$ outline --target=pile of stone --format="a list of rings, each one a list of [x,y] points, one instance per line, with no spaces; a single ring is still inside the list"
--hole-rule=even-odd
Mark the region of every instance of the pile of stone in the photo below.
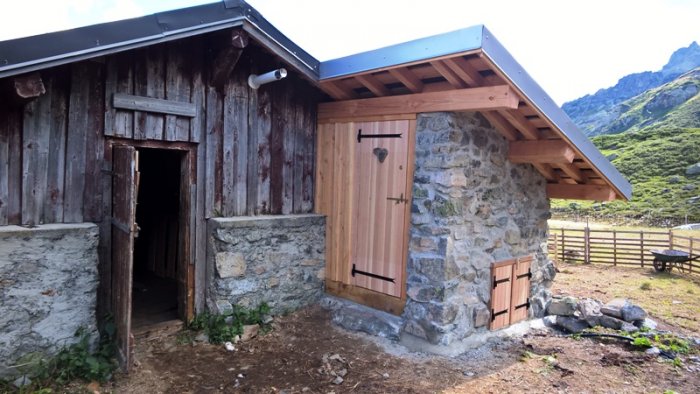
[[[550,327],[560,328],[572,333],[578,333],[586,329],[598,326],[629,332],[636,332],[641,328],[656,329],[656,322],[648,318],[647,312],[642,308],[626,299],[618,298],[612,300],[606,304],[591,298],[578,299],[574,297],[567,296],[565,297],[555,297],[547,308],[547,315],[544,319],[545,324]]]

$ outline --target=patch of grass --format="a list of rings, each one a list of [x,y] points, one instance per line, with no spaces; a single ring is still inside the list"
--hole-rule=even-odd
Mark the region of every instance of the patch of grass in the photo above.
[[[632,343],[633,346],[637,347],[646,348],[650,348],[653,346],[652,342],[649,338],[645,337],[636,337]]]
[[[651,282],[645,281],[640,285],[640,289],[643,290],[648,291],[652,290],[652,286]]]
[[[27,363],[20,371],[31,379],[31,383],[17,390],[12,383],[0,380],[0,392],[5,393],[16,392],[21,393],[46,394],[65,391],[65,386],[74,381],[93,382],[91,381],[105,382],[111,379],[113,371],[118,367],[115,358],[116,346],[114,341],[115,327],[111,321],[105,324],[104,333],[96,349],[91,350],[90,335],[84,327],[76,330],[75,337],[79,338],[78,342],[62,349],[50,359],[36,358]]]
[[[195,331],[204,331],[207,335],[210,343],[216,344],[231,341],[238,335],[243,334],[243,326],[255,324],[259,324],[263,333],[268,331],[270,327],[263,322],[265,316],[270,313],[270,308],[267,303],[263,303],[254,309],[249,309],[239,306],[234,306],[233,311],[227,314],[213,314],[209,312],[205,312],[198,315],[189,323],[188,328]]]

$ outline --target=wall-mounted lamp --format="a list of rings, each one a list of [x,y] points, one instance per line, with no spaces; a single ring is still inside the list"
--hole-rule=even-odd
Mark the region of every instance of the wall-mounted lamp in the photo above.
[[[250,87],[254,89],[258,89],[261,85],[283,79],[287,76],[287,71],[283,68],[279,68],[281,69],[274,70],[264,74],[259,75],[251,74],[248,79],[248,83]]]

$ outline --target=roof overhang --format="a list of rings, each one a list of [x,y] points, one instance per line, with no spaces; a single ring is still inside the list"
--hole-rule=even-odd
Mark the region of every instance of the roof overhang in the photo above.
[[[490,93],[481,93],[482,97],[488,96],[493,106],[488,108],[483,101],[456,103],[441,108],[479,111],[509,141],[511,150],[509,157],[513,162],[532,164],[548,181],[548,196],[555,198],[598,200],[630,199],[632,191],[631,185],[574,124],[563,111],[526,72],[484,26],[476,26],[324,62],[320,66],[320,86],[334,101],[319,105],[319,119],[347,118],[354,116],[359,108],[387,107],[394,115],[402,110],[395,108],[403,102],[406,113],[417,112],[415,102],[423,97],[442,93],[446,97],[473,98],[479,89],[491,88]],[[491,92],[507,88],[517,96],[517,105],[513,107],[496,101],[502,97]]]
[[[478,110],[511,144],[510,160],[514,162],[530,163],[541,172],[548,182],[547,192],[550,197],[595,200],[630,199],[632,191],[630,184],[578,129],[563,111],[526,72],[484,26],[477,26],[327,61],[321,63],[286,37],[243,0],[225,0],[220,2],[160,13],[143,17],[95,25],[64,31],[0,42],[0,78],[11,76],[215,31],[238,27],[328,94],[330,102],[319,105],[319,120],[332,118],[332,110],[354,108],[353,117],[364,108],[372,108],[376,113],[378,104],[394,112],[414,113],[441,110]]]

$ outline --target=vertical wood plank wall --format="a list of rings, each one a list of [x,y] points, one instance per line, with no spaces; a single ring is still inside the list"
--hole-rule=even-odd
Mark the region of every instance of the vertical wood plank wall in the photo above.
[[[316,124],[316,104],[320,96],[317,90],[292,72],[285,80],[262,86],[259,90],[250,89],[246,82],[249,74],[265,72],[285,65],[252,43],[245,49],[230,78],[223,87],[209,86],[208,76],[215,50],[220,45],[215,34],[182,40],[40,71],[47,93],[23,105],[11,105],[13,90],[0,91],[0,225],[90,222],[101,223],[101,271],[108,276],[110,196],[111,143],[129,144],[130,140],[188,144],[196,151],[196,162],[192,169],[198,184],[193,186],[193,236],[204,239],[204,218],[219,216],[307,213],[313,210]],[[194,103],[198,115],[192,118],[156,113],[115,109],[111,103],[114,92]],[[194,243],[193,258],[200,262],[205,259],[204,241]],[[197,280],[201,284],[205,275],[198,269]],[[0,86],[11,85],[8,77]]]

